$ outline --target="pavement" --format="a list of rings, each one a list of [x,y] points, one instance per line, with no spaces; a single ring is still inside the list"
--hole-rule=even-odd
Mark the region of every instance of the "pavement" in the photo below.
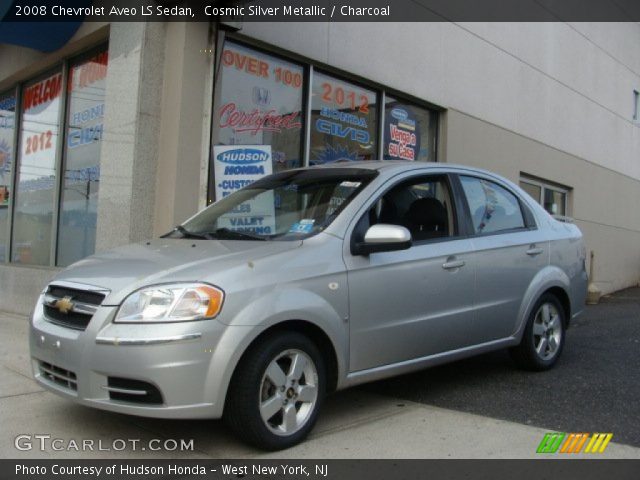
[[[220,420],[163,420],[127,416],[80,406],[42,390],[31,378],[27,340],[27,317],[0,313],[0,458],[116,458],[220,458],[235,459],[274,458],[307,459],[342,458],[541,458],[534,452],[546,432],[613,432],[613,440],[600,458],[640,458],[640,342],[640,288],[626,290],[605,298],[600,305],[587,308],[586,314],[572,325],[561,361],[554,370],[544,373],[529,373],[516,370],[505,352],[498,352],[336,393],[330,396],[315,428],[307,441],[284,452],[265,453],[242,444],[232,436]],[[39,441],[31,437],[34,449],[22,451],[14,447],[15,437],[25,435],[50,435],[44,452],[39,449]],[[95,449],[78,452],[70,445],[92,439]],[[193,442],[193,449],[188,451],[173,450],[173,440]],[[157,447],[168,440],[169,450],[151,451],[149,440]],[[556,458],[595,457],[588,454],[552,456]],[[61,439],[56,445],[63,451],[53,451],[50,439]],[[134,449],[132,440],[139,440]]]

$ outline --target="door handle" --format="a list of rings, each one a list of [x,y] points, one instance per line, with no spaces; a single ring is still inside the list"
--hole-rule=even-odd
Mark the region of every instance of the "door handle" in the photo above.
[[[446,270],[456,269],[464,266],[465,262],[461,260],[452,260],[454,261],[449,261],[444,263],[441,267]]]
[[[526,252],[527,255],[531,256],[535,256],[540,254],[544,252],[545,251],[541,248],[531,247],[533,248],[529,248]]]

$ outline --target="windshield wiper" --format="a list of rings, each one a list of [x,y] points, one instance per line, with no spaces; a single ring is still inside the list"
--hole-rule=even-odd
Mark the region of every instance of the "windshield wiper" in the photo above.
[[[179,232],[186,238],[206,239],[204,240],[210,239],[210,236],[207,234],[203,234],[192,232],[188,230],[181,225],[177,225],[174,230],[178,231]]]
[[[225,237],[229,239],[247,239],[263,241],[268,239],[264,236],[258,235],[243,231],[232,230],[226,227],[222,227],[224,228],[219,228],[213,232],[207,232],[207,238],[218,237]]]

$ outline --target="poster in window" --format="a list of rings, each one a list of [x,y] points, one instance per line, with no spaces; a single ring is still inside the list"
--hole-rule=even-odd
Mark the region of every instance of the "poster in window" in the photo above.
[[[429,161],[436,161],[437,128],[438,122],[438,112],[388,95],[385,100],[383,159],[388,160]]]
[[[248,145],[269,146],[271,150],[272,171],[278,171],[301,166],[302,125],[303,68],[296,64],[233,42],[226,42],[221,57],[221,68],[218,75],[214,105],[213,144],[217,146]],[[209,192],[210,199],[214,192]]]
[[[384,155],[384,160],[402,160],[415,161],[420,151],[420,127],[412,108],[410,106],[400,104],[391,108],[387,108],[385,119],[385,132]]]
[[[376,93],[358,85],[317,72],[313,74],[312,96],[310,165],[374,159],[377,155],[376,145],[377,123]]]
[[[217,199],[221,199],[272,173],[271,145],[237,145],[235,146],[214,146],[213,153],[214,159],[215,191]],[[275,226],[274,197],[273,192],[260,195],[259,200],[253,199],[240,204],[233,213],[222,216],[218,221],[218,228],[228,228],[235,231],[244,231],[262,235],[274,234]]]

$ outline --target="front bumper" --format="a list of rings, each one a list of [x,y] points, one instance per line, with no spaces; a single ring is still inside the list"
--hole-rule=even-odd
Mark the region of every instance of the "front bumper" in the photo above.
[[[221,417],[229,374],[225,372],[227,366],[221,356],[230,349],[220,349],[219,345],[228,328],[216,320],[208,320],[167,324],[112,324],[117,307],[99,306],[85,331],[77,330],[52,323],[45,318],[41,297],[34,311],[30,327],[30,345],[33,374],[38,383],[52,392],[88,406],[133,415],[164,418],[216,418]],[[142,395],[146,385],[150,391],[155,387],[161,396],[147,399]],[[123,379],[130,380],[123,387]],[[122,396],[122,391],[130,393]]]

